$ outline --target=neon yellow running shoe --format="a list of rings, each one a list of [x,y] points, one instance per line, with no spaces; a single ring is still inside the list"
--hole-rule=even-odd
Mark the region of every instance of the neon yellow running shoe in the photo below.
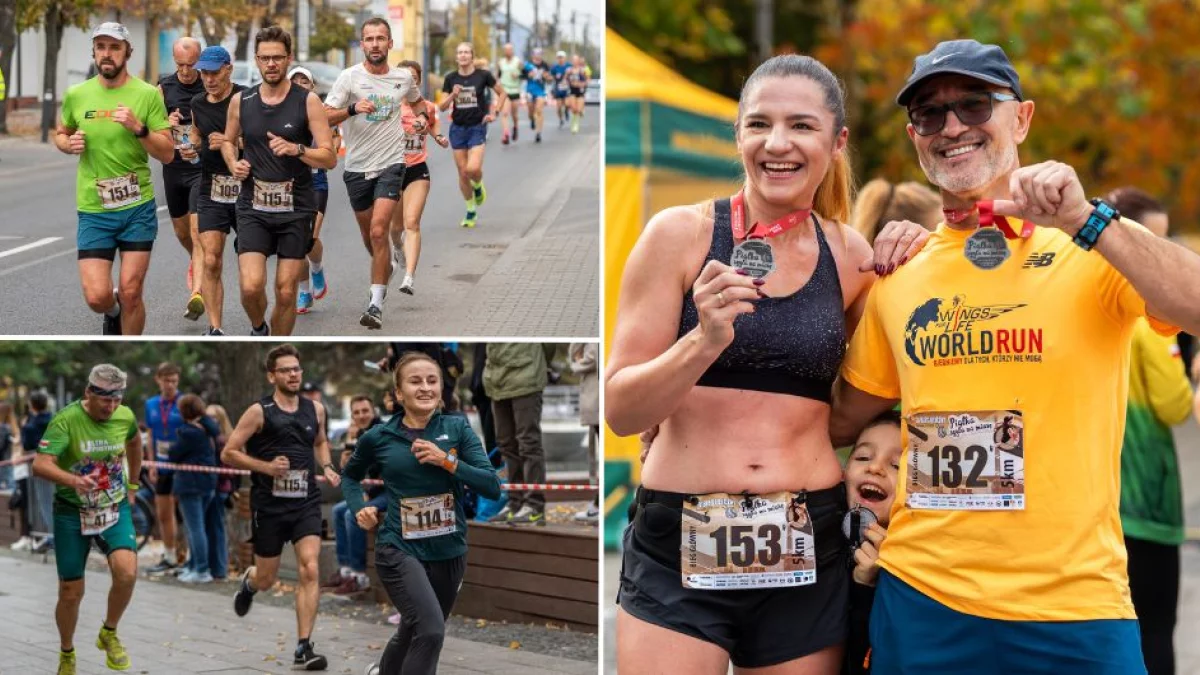
[[[203,314],[205,309],[202,296],[199,292],[195,292],[190,297],[184,317],[189,320],[195,321]]]
[[[461,226],[465,228],[474,228],[476,224],[477,220],[477,215],[475,211],[468,211],[461,223]]]
[[[482,205],[486,200],[486,190],[481,180],[477,185],[472,184],[473,192],[473,196],[477,205]]]
[[[130,660],[126,651],[116,634],[115,630],[111,631],[102,626],[95,646],[106,653],[106,664],[109,669],[116,670],[126,670],[130,668]]]
[[[60,657],[57,675],[76,675],[76,653],[74,650],[68,653],[60,651]]]

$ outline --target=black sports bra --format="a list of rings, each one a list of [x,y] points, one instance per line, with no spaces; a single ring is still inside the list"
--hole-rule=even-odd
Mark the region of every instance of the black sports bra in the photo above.
[[[754,313],[739,315],[734,321],[735,338],[697,382],[701,386],[733,388],[787,394],[828,402],[832,399],[832,384],[838,373],[846,348],[845,311],[836,263],[819,223],[814,214],[812,218],[819,247],[819,257],[811,278],[800,290],[789,296],[756,300]],[[733,248],[730,199],[716,200],[712,242],[704,263],[714,259],[729,265]],[[699,315],[690,289],[685,296],[678,337],[682,337],[698,325]]]

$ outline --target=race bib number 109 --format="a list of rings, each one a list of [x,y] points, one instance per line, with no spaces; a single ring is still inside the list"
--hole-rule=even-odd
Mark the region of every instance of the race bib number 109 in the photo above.
[[[916,509],[966,510],[1021,510],[1025,509],[1023,419],[1020,411],[1001,411],[947,412],[922,412],[909,415],[907,421],[909,447],[907,487],[907,506]]]
[[[687,588],[714,590],[731,590],[808,585],[816,582],[815,539],[807,505],[787,491],[765,495],[733,495],[717,493],[694,497],[683,505],[681,529],[681,569],[683,586]]]

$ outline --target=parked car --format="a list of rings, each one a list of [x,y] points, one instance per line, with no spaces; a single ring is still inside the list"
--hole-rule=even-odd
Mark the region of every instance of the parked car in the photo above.
[[[601,83],[599,79],[590,79],[585,94],[585,105],[599,105],[601,102]]]
[[[247,88],[259,84],[262,80],[261,75],[256,65],[246,61],[239,60],[233,62],[233,69],[231,74],[231,78],[233,82]]]
[[[316,85],[315,92],[323,99],[331,90],[334,83],[343,69],[331,64],[323,62],[307,61],[297,61],[292,63],[292,67],[300,66],[306,68],[312,73],[316,80]]]

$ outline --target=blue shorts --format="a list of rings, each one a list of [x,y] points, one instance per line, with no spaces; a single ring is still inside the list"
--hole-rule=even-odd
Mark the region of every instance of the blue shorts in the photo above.
[[[569,88],[567,89],[554,89],[554,98],[561,100],[569,98],[572,95]]]
[[[527,88],[526,92],[532,101],[536,101],[538,99],[542,99],[546,98],[546,93],[544,89],[539,88],[537,89]]]
[[[916,673],[927,675],[970,673],[974,675],[1074,675],[1143,675],[1147,672],[1143,660],[1139,627],[1136,620],[1122,619],[1053,622],[1047,621],[1012,621],[983,618],[955,611],[926,596],[888,572],[881,571],[871,612],[870,635],[871,646],[870,671],[873,675]]]
[[[467,149],[482,145],[486,142],[487,130],[487,124],[485,123],[473,126],[462,126],[451,123],[449,131],[449,140],[452,149],[457,150]]]
[[[80,258],[102,258],[113,259],[116,248],[125,251],[150,251],[158,230],[156,202],[152,199],[143,204],[125,209],[96,213],[78,212],[77,246]]]

